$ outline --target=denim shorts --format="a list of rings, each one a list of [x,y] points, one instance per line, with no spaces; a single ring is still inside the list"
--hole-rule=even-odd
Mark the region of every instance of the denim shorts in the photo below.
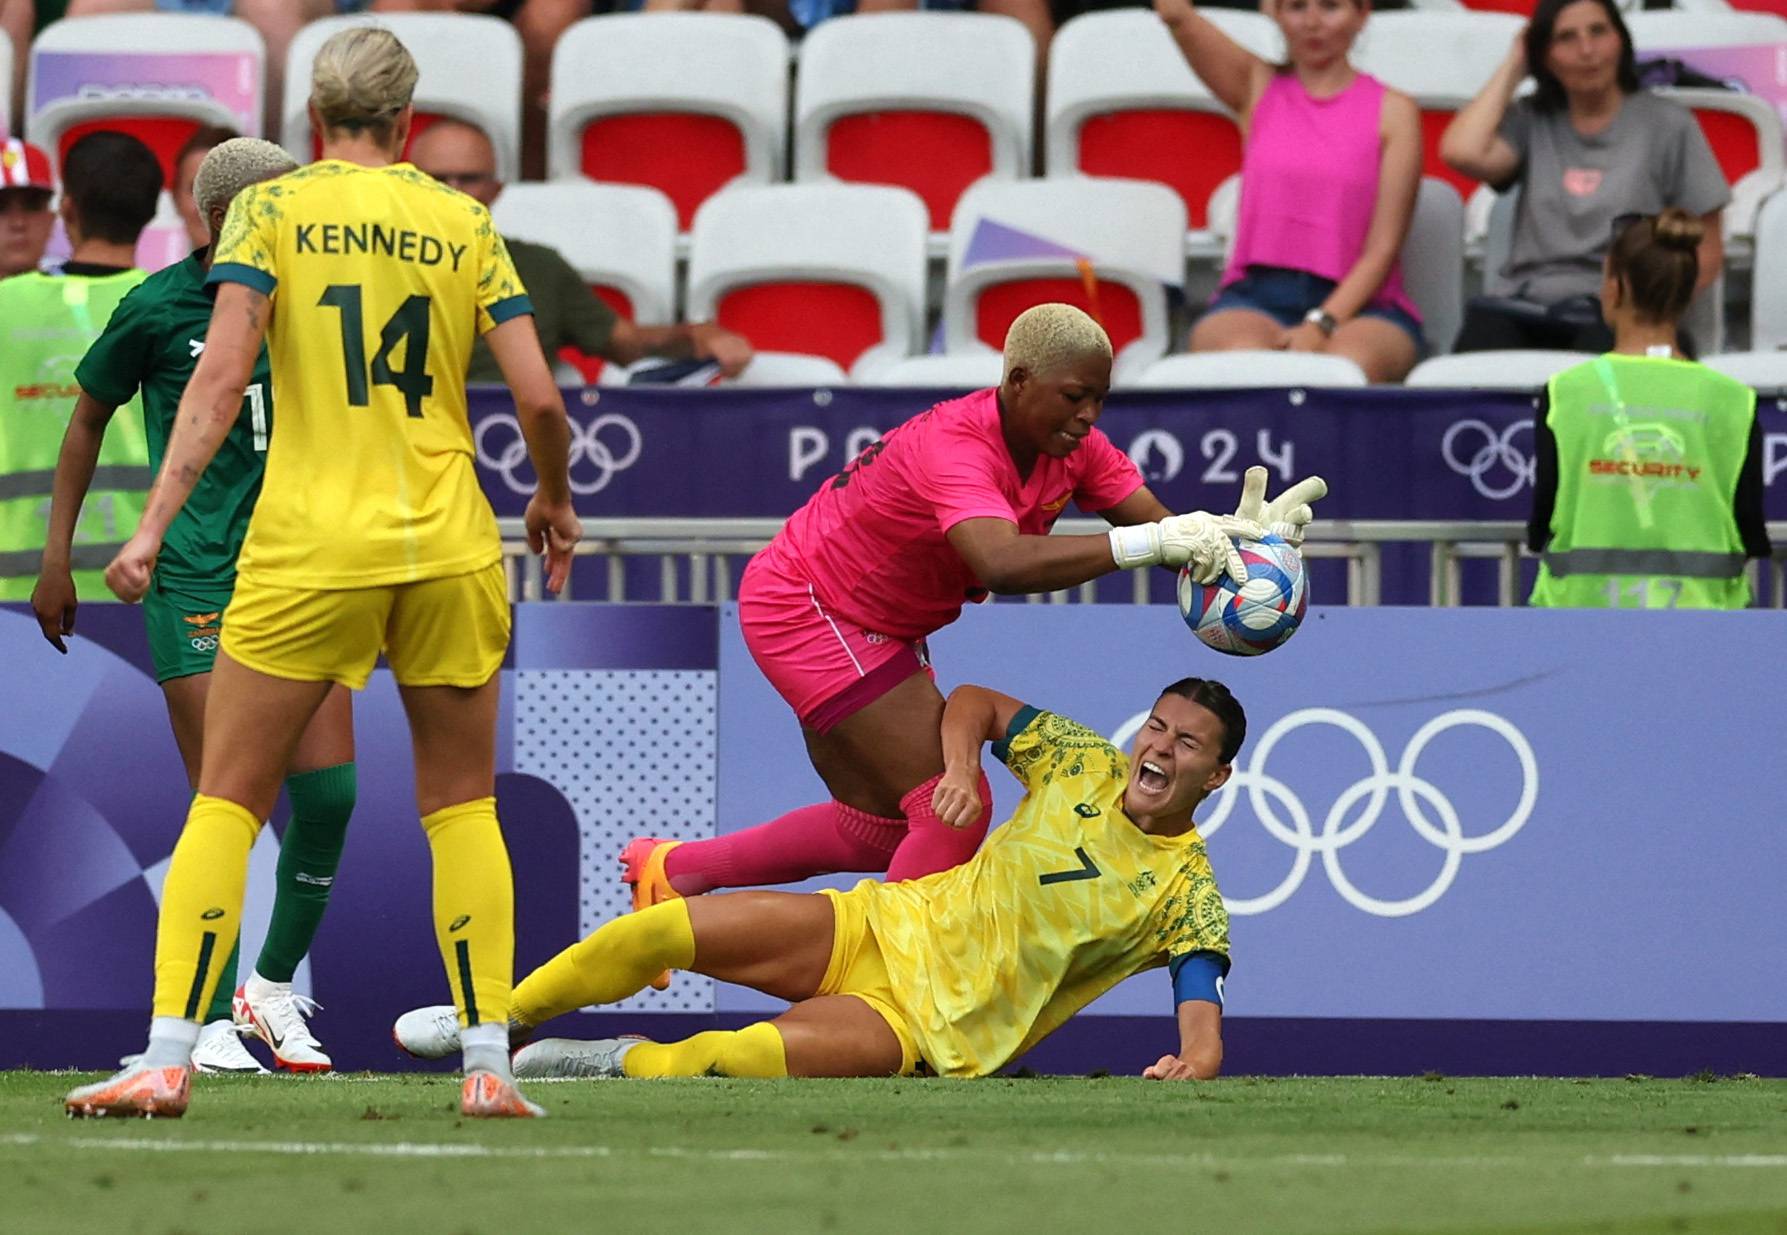
[[[1337,285],[1335,281],[1304,271],[1265,266],[1250,266],[1242,278],[1222,289],[1211,301],[1206,312],[1234,309],[1248,309],[1266,314],[1287,328],[1300,324],[1310,310],[1320,306]],[[1383,319],[1402,329],[1413,340],[1418,355],[1426,353],[1426,346],[1420,322],[1404,309],[1392,304],[1372,303],[1360,310],[1357,316]]]

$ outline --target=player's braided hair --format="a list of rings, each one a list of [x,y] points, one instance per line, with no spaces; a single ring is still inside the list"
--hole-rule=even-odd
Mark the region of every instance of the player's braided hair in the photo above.
[[[1187,676],[1167,686],[1161,692],[1162,697],[1169,694],[1189,700],[1211,711],[1222,722],[1224,734],[1219,755],[1222,764],[1232,763],[1244,742],[1246,734],[1246,719],[1244,709],[1224,684],[1214,680]]]
[[[282,147],[260,138],[236,137],[212,147],[203,160],[194,180],[193,195],[201,214],[208,217],[213,210],[225,209],[242,190],[252,184],[286,174],[296,169],[298,164]]]
[[[1064,303],[1044,303],[1030,308],[1018,316],[1009,327],[1004,344],[1002,380],[1020,367],[1032,375],[1043,375],[1061,366],[1094,354],[1109,358],[1114,354],[1105,330],[1082,310]]]
[[[381,140],[389,140],[398,113],[411,102],[419,71],[407,48],[389,30],[374,26],[356,26],[338,32],[324,43],[313,64],[310,100],[327,129],[344,129],[356,135],[366,132]]]

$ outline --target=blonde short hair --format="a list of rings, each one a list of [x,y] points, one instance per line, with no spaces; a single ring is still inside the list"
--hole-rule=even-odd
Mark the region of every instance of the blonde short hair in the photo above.
[[[193,197],[202,215],[208,217],[213,210],[225,209],[242,190],[255,183],[287,174],[299,166],[283,147],[259,138],[238,137],[224,141],[207,152],[196,174],[193,186]]]
[[[328,39],[317,53],[313,66],[310,100],[326,128],[345,128],[351,131],[368,130],[387,136],[399,112],[411,102],[419,71],[410,53],[391,31],[377,26],[358,25],[339,31]]]
[[[1046,303],[1034,306],[1018,316],[1009,327],[1004,344],[1002,381],[1008,378],[1014,369],[1021,368],[1033,375],[1041,375],[1090,355],[1113,357],[1113,350],[1106,331],[1088,315],[1076,307],[1063,303]]]

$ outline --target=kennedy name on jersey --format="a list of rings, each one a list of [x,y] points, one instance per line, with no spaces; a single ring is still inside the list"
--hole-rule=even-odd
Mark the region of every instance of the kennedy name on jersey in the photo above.
[[[349,255],[357,253],[379,254],[428,266],[440,265],[444,259],[450,259],[452,269],[456,274],[468,245],[446,243],[433,236],[407,229],[388,228],[378,223],[344,224],[328,223],[295,225],[296,252],[301,255],[308,254]]]

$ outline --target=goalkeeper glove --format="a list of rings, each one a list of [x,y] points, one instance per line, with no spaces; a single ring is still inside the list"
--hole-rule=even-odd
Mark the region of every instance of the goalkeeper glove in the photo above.
[[[1217,516],[1202,512],[1194,512],[1149,523],[1111,529],[1109,535],[1113,559],[1120,568],[1129,569],[1146,566],[1188,567],[1193,580],[1203,585],[1213,582],[1226,573],[1239,585],[1247,581],[1247,571],[1235,543],[1235,538],[1258,539],[1264,531],[1257,523],[1233,516]]]
[[[1248,469],[1244,478],[1243,493],[1234,517],[1254,523],[1277,535],[1293,547],[1300,547],[1307,527],[1314,517],[1310,503],[1323,498],[1328,491],[1325,481],[1318,476],[1308,477],[1292,485],[1270,502],[1264,501],[1268,470],[1260,465]]]

